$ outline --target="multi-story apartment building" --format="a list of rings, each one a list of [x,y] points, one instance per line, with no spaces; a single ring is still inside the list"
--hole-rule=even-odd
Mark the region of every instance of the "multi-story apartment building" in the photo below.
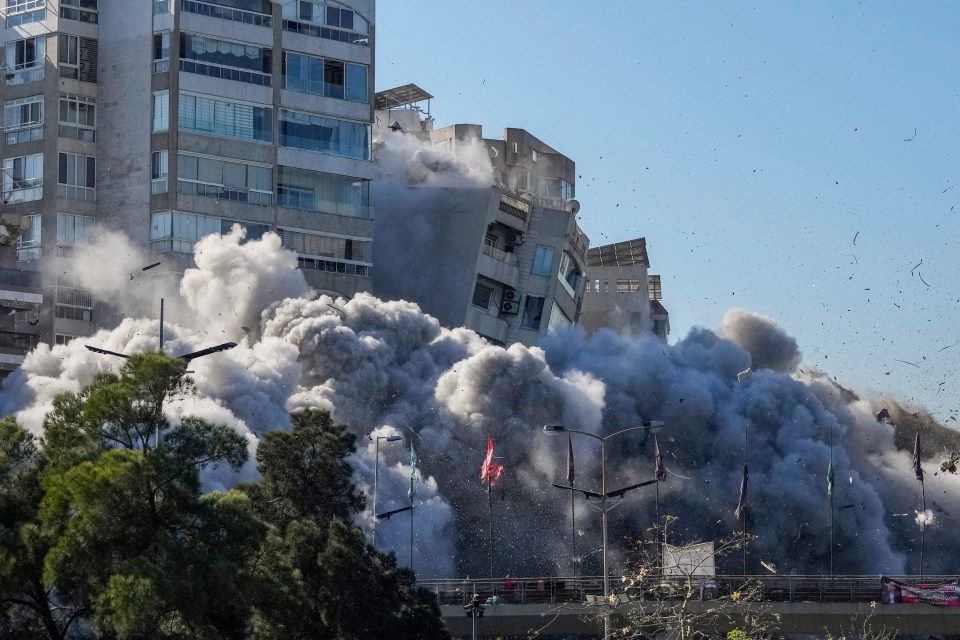
[[[635,336],[640,336],[652,333],[665,340],[669,332],[669,316],[662,304],[661,276],[647,273],[650,266],[645,237],[632,240],[615,243],[589,249],[586,256],[587,272],[587,282],[583,304],[578,324],[590,334],[601,328],[609,328],[620,333]]]
[[[96,228],[120,230],[144,248],[144,264],[160,255],[168,271],[176,274],[189,265],[193,244],[204,235],[240,224],[254,237],[270,229],[279,232],[285,246],[297,252],[306,280],[317,290],[348,295],[371,288],[373,219],[370,198],[376,0],[6,0],[2,10],[3,64],[2,218],[11,237],[0,239],[0,366],[15,365],[24,345],[66,342],[101,323],[98,304],[57,262],[83,248]]]
[[[374,135],[414,135],[431,145],[441,160],[434,168],[424,165],[421,169],[444,171],[443,153],[456,153],[458,146],[482,141],[493,167],[493,187],[446,187],[377,185],[374,198],[377,209],[375,252],[378,264],[389,264],[391,269],[381,269],[374,280],[375,292],[382,297],[412,300],[447,326],[465,326],[500,344],[535,344],[542,334],[575,323],[584,292],[584,269],[588,240],[575,221],[579,205],[574,199],[575,163],[523,129],[505,129],[504,139],[484,139],[480,125],[458,124],[434,130],[432,118],[412,106],[431,97],[413,85],[378,93]]]

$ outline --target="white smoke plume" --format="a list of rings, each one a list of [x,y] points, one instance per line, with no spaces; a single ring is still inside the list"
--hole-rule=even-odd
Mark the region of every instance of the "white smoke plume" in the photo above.
[[[566,441],[543,435],[542,426],[550,422],[601,435],[654,419],[667,424],[658,438],[669,472],[657,505],[652,487],[632,492],[611,521],[612,549],[641,536],[657,512],[679,516],[676,542],[718,538],[740,527],[733,514],[744,460],[750,468],[746,524],[758,537],[748,564],[771,558],[784,572],[820,573],[828,566],[831,516],[826,475],[831,460],[837,479],[833,496],[835,572],[899,574],[916,568],[918,524],[894,514],[912,513],[921,507],[910,454],[898,442],[895,426],[875,420],[876,408],[816,372],[794,370],[800,356],[796,344],[768,319],[738,310],[724,318],[724,336],[698,328],[674,345],[602,331],[588,339],[576,328],[553,334],[538,347],[496,347],[464,328],[447,329],[410,302],[381,300],[364,293],[347,300],[309,294],[293,258],[272,234],[248,242],[236,231],[197,243],[197,268],[188,270],[173,305],[180,310],[166,328],[166,351],[176,355],[235,338],[239,347],[193,361],[199,396],[165,407],[172,421],[194,414],[232,427],[249,439],[251,454],[264,431],[289,428],[288,411],[309,407],[325,408],[358,435],[358,450],[351,459],[358,487],[372,494],[375,446],[367,435],[400,434],[405,440],[379,446],[378,510],[383,512],[409,504],[411,439],[416,449],[424,482],[415,484],[414,567],[421,576],[485,576],[490,571],[488,542],[490,514],[494,524],[494,574],[538,575],[570,572],[570,493],[550,486],[566,476]],[[157,348],[158,320],[130,316],[112,330],[60,347],[39,346],[6,382],[0,397],[0,409],[37,433],[56,393],[79,390],[100,371],[118,369],[120,360],[87,352],[84,342],[127,354]],[[944,521],[960,509],[955,475],[928,473],[926,490],[944,512],[928,527],[926,559],[942,573],[951,573],[960,548],[960,537]],[[608,489],[653,478],[653,438],[633,433],[610,442],[607,451]],[[577,486],[598,489],[599,452],[594,439],[574,438]],[[377,543],[407,562],[410,541],[409,513],[379,523]],[[579,550],[599,547],[599,518],[578,498]],[[479,476],[489,434],[506,471],[489,495]],[[221,470],[205,478],[206,487],[224,487],[256,476],[252,462],[238,474]],[[120,296],[118,312],[138,314],[140,302]],[[375,517],[371,499],[357,523],[369,530]],[[600,557],[588,553],[582,572],[597,571]],[[757,373],[741,384],[736,374],[751,366]]]
[[[440,151],[431,143],[422,141],[413,135],[396,132],[391,132],[378,141],[377,158],[378,176],[383,180],[398,184],[437,187],[488,187],[494,184],[493,169],[486,147],[478,137],[457,141],[456,153]]]

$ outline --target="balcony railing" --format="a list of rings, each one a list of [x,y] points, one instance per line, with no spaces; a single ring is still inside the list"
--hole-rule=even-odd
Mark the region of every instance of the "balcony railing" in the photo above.
[[[39,342],[39,336],[34,334],[27,334],[8,331],[0,331],[0,349],[6,349],[24,352],[29,351],[36,347]]]
[[[770,602],[809,603],[861,603],[878,602],[881,598],[880,576],[764,576],[694,576],[689,583],[684,577],[652,576],[641,584],[623,590],[620,578],[611,578],[610,593],[621,603],[637,600],[675,600],[682,599],[706,601],[730,595],[741,590],[745,584],[758,585],[762,600]],[[432,592],[440,605],[464,605],[476,593],[485,599],[495,595],[503,604],[555,604],[603,601],[603,577],[534,577],[488,580],[425,580],[417,583]],[[914,576],[893,576],[895,580],[911,586],[931,589],[960,581],[960,576],[925,576],[922,580]]]
[[[266,14],[228,7],[211,3],[192,0],[181,0],[180,7],[182,12],[186,12],[254,25],[268,27],[272,27],[272,16]]]
[[[5,85],[10,86],[20,85],[43,80],[45,71],[44,66],[42,64],[36,66],[6,71],[4,77],[4,81]]]
[[[484,254],[494,259],[509,265],[515,266],[517,262],[517,257],[513,254],[491,246],[487,244],[484,244],[482,250]]]

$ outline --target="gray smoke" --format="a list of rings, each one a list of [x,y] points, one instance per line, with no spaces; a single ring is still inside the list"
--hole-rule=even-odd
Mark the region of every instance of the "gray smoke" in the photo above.
[[[554,422],[599,435],[655,419],[667,424],[658,438],[670,473],[657,494],[651,486],[632,493],[611,520],[612,549],[642,535],[657,513],[678,515],[677,542],[716,538],[740,528],[733,514],[744,460],[750,465],[747,529],[760,537],[749,553],[748,570],[760,570],[759,560],[774,561],[783,572],[822,573],[829,567],[830,507],[825,476],[831,458],[837,476],[834,498],[834,572],[839,573],[898,573],[917,569],[919,493],[909,454],[898,447],[896,427],[874,419],[877,407],[856,398],[819,372],[793,370],[800,356],[795,343],[769,320],[740,310],[726,317],[723,336],[698,328],[672,346],[653,338],[631,339],[604,330],[587,339],[577,328],[553,334],[538,347],[497,347],[464,328],[448,329],[410,302],[381,300],[363,293],[348,301],[307,293],[294,258],[273,235],[244,243],[240,231],[198,242],[198,268],[186,271],[176,307],[183,310],[165,327],[170,354],[202,348],[225,336],[237,337],[238,348],[193,361],[199,396],[166,406],[172,421],[191,414],[230,425],[249,439],[251,452],[264,431],[289,428],[288,411],[306,407],[324,407],[358,435],[358,450],[352,458],[357,485],[371,494],[374,472],[374,436],[399,433],[404,441],[380,444],[379,512],[409,504],[411,441],[425,482],[415,484],[414,567],[423,576],[483,576],[490,572],[487,539],[490,512],[494,523],[494,572],[498,575],[570,573],[570,495],[549,485],[565,476],[566,440],[543,435],[542,425]],[[158,321],[129,317],[116,328],[66,346],[39,346],[7,381],[0,396],[0,409],[38,434],[55,394],[79,389],[99,371],[118,369],[119,359],[89,353],[82,341],[129,354],[157,347]],[[940,507],[927,527],[928,573],[951,573],[960,545],[948,514],[960,514],[956,476],[928,473],[927,493]],[[634,433],[610,442],[607,453],[608,487],[617,487],[653,477],[653,439]],[[594,510],[578,497],[576,526],[585,572],[599,570],[599,521]],[[599,452],[594,439],[574,438],[578,486],[598,488]],[[380,523],[377,542],[406,562],[409,552],[409,513]],[[479,476],[489,433],[507,471],[489,495]],[[225,487],[256,476],[252,462],[238,474],[222,470],[205,478],[207,488]],[[373,520],[372,503],[357,522],[369,530]],[[751,365],[757,373],[741,384],[736,374]]]
[[[796,341],[777,326],[771,318],[735,307],[726,313],[721,322],[719,335],[746,350],[750,355],[753,369],[769,369],[779,372],[791,373],[800,362],[802,357]]]

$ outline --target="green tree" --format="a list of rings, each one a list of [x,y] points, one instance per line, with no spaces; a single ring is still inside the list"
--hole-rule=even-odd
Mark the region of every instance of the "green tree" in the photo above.
[[[250,497],[241,491],[201,493],[201,470],[222,463],[237,469],[246,461],[246,440],[227,427],[188,417],[174,427],[164,418],[163,401],[194,391],[181,360],[154,353],[131,357],[117,374],[101,374],[82,392],[59,396],[46,420],[42,455],[34,465],[32,493],[25,488],[15,490],[19,500],[30,504],[14,527],[5,527],[2,534],[18,542],[23,571],[3,570],[3,591],[22,594],[43,593],[48,598],[45,615],[43,603],[33,607],[36,619],[45,627],[47,637],[61,640],[79,616],[102,638],[245,638],[249,630],[252,559],[257,556],[267,530],[254,513]]]
[[[33,436],[8,417],[0,421],[0,637],[18,639],[48,638],[62,640],[87,610],[70,599],[67,595],[56,590],[43,580],[43,562],[50,544],[37,522],[41,495],[40,475],[44,467],[43,458]]]
[[[432,595],[415,587],[413,572],[397,567],[393,554],[383,554],[368,546],[361,531],[349,522],[364,506],[363,498],[351,481],[352,469],[346,459],[354,451],[355,437],[341,425],[334,424],[328,412],[312,410],[293,414],[291,432],[268,432],[259,446],[257,456],[262,482],[248,488],[262,517],[273,526],[261,566],[263,582],[276,585],[260,603],[256,632],[257,638],[351,639],[389,637],[401,640],[448,638]]]

